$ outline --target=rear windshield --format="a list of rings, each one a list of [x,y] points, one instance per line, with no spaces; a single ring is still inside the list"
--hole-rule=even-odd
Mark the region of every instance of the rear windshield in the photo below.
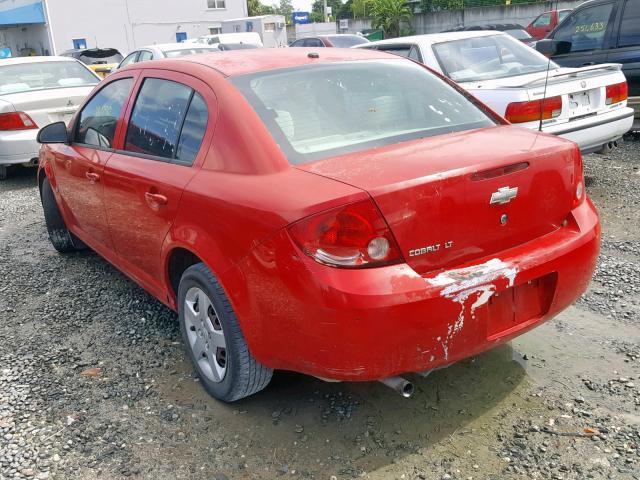
[[[217,52],[219,49],[211,48],[201,48],[195,47],[193,48],[183,49],[171,50],[163,52],[167,58],[172,58],[189,55],[196,54],[204,53]]]
[[[452,79],[458,82],[478,81],[501,78],[545,71],[549,63],[546,57],[510,36],[506,35],[492,35],[475,37],[434,44],[433,50],[444,73]],[[556,68],[555,63],[551,62],[551,68]]]
[[[18,93],[30,91],[69,87],[96,85],[100,80],[84,66],[75,61],[58,62],[38,62],[23,64],[0,66],[0,76],[3,80],[0,84],[0,94]]]
[[[510,30],[505,30],[505,33],[507,33],[515,38],[519,40],[525,40],[532,39],[531,35],[527,34],[529,33],[524,30],[520,29],[508,29]]]
[[[341,48],[347,48],[364,43],[369,43],[368,39],[358,36],[354,35],[350,35],[344,36],[328,36],[329,41],[336,47]]]
[[[274,70],[236,77],[231,80],[241,91],[265,124],[291,163],[298,164],[333,156],[430,136],[496,125],[486,114],[455,89],[424,68],[404,59],[393,60],[344,62]]]

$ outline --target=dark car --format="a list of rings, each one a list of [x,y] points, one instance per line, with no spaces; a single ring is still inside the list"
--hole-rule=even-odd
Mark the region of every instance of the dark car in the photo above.
[[[634,108],[636,121],[633,128],[640,129],[640,0],[591,0],[579,6],[569,15],[549,34],[548,38],[560,41],[572,42],[569,53],[553,56],[554,61],[563,66],[573,67],[586,66],[604,63],[618,63],[623,65],[623,71],[627,79],[629,92],[628,105]]]
[[[537,40],[526,31],[525,27],[519,24],[509,23],[501,23],[499,24],[476,25],[472,26],[463,26],[452,29],[446,30],[443,32],[467,31],[501,31],[506,33],[526,44],[530,46]]]
[[[336,34],[332,35],[321,35],[310,37],[301,38],[293,42],[288,46],[292,47],[328,47],[349,48],[353,46],[368,42],[369,40],[360,35],[344,34]]]
[[[82,62],[92,70],[103,78],[117,68],[123,59],[122,55],[116,48],[93,48],[89,49],[73,49],[64,52],[60,55],[74,58]]]

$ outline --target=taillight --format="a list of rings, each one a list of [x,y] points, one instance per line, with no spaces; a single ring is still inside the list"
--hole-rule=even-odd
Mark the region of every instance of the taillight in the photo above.
[[[609,105],[618,103],[628,99],[628,86],[625,80],[624,82],[612,85],[606,86],[606,104]]]
[[[23,112],[12,112],[0,114],[0,131],[17,130],[33,129],[37,129],[38,127],[34,121],[27,114]]]
[[[580,151],[577,145],[574,154],[574,189],[573,208],[577,207],[583,200],[585,196],[584,176],[583,171],[583,165],[582,156]]]
[[[398,246],[390,230],[378,209],[370,199],[336,208],[308,217],[290,226],[289,231],[296,244],[308,255],[320,263],[336,267],[351,268],[371,267],[399,263],[402,259]]]
[[[560,115],[562,108],[562,96],[556,96],[544,99],[522,102],[516,102],[508,104],[505,115],[505,118],[512,123],[521,123],[548,119],[554,118]]]

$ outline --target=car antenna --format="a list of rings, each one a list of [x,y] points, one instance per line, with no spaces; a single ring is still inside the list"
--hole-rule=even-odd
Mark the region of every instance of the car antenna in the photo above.
[[[542,132],[543,115],[544,109],[544,105],[546,97],[547,86],[548,82],[550,68],[551,62],[551,55],[549,55],[548,59],[548,63],[546,72],[545,81],[542,100],[541,101],[540,105],[539,128],[538,127],[539,132]]]

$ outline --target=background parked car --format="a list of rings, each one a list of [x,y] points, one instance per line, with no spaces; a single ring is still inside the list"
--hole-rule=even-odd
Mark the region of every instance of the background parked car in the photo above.
[[[100,78],[82,63],[71,57],[19,57],[0,60],[0,178],[5,178],[8,166],[18,164],[33,165],[37,163],[39,146],[36,141],[38,129],[51,123],[60,121],[67,122],[84,99],[99,82]]]
[[[555,28],[573,10],[569,9],[563,9],[561,10],[553,10],[542,13],[526,27],[526,31],[533,37],[538,40],[543,38]]]
[[[336,34],[334,35],[326,35],[312,36],[298,39],[291,43],[288,47],[312,47],[316,48],[321,47],[329,47],[348,48],[357,45],[367,43],[370,41],[360,35],[342,34]]]
[[[192,43],[169,43],[167,44],[159,44],[142,47],[129,53],[120,64],[118,68],[134,63],[165,58],[171,58],[194,54],[212,52],[219,52],[218,46],[212,46],[204,44]]]
[[[604,63],[620,63],[628,82],[629,98],[628,103],[635,111],[635,129],[640,129],[640,0],[595,0],[584,3],[577,8],[547,37],[556,40],[572,42],[570,52],[552,57],[554,61],[560,65],[569,67],[594,65]]]
[[[406,56],[423,63],[455,81],[508,120],[529,128],[538,129],[542,122],[542,130],[575,141],[584,152],[609,150],[621,136],[629,130],[633,122],[633,110],[627,107],[627,84],[619,65],[613,64],[587,67],[580,69],[560,68],[541,54],[502,32],[473,31],[423,35],[385,40],[355,47],[379,49]],[[548,65],[552,67],[546,83]],[[546,100],[542,102],[542,95],[546,95]]]
[[[103,78],[116,69],[123,59],[122,55],[117,49],[111,48],[94,48],[92,49],[76,49],[65,51],[61,55],[79,60]]]
[[[482,31],[486,30],[491,31],[501,31],[506,33],[521,41],[527,45],[530,46],[535,43],[536,39],[529,34],[522,25],[505,23],[503,24],[492,24],[472,26],[460,27],[443,31],[443,33],[459,31]]]

